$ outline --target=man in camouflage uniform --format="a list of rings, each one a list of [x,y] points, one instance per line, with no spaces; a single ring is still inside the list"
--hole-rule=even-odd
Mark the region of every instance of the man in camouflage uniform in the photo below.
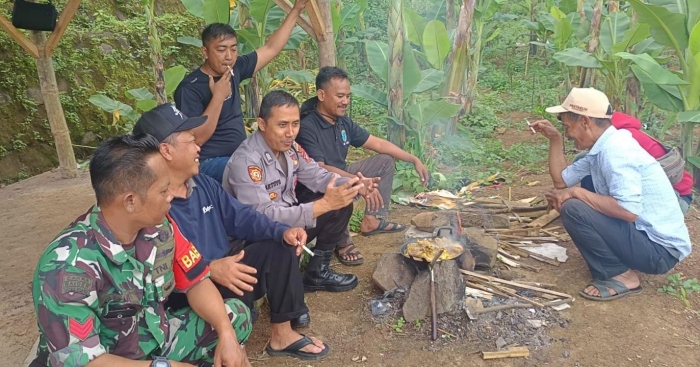
[[[77,366],[191,366],[203,363],[212,363],[216,366],[249,366],[245,352],[239,344],[247,340],[252,328],[249,309],[238,299],[223,300],[208,276],[209,270],[196,248],[181,233],[175,223],[166,217],[173,196],[168,193],[169,179],[167,165],[158,150],[158,141],[147,135],[124,135],[109,140],[97,148],[90,165],[91,179],[98,203],[71,224],[51,243],[40,258],[33,280],[33,295],[40,333],[38,355],[32,366],[72,367]],[[186,293],[192,307],[172,312],[164,307],[165,301],[173,291]]]

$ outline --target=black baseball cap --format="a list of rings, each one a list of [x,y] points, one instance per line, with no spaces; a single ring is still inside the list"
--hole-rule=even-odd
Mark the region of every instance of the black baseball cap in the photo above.
[[[146,133],[153,136],[161,142],[170,135],[174,133],[189,130],[201,126],[207,120],[207,116],[203,116],[188,118],[172,104],[167,103],[158,106],[142,114],[132,130],[134,134]]]

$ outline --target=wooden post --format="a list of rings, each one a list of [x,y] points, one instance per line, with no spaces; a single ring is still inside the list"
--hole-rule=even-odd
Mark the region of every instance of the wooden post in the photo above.
[[[0,28],[4,29],[17,43],[35,59],[39,57],[38,47],[33,43],[23,34],[16,28],[12,25],[10,21],[5,18],[1,13],[0,16]]]
[[[319,65],[320,67],[336,65],[336,56],[334,39],[331,12],[331,7],[330,0],[309,0],[306,6],[307,12],[314,27],[317,28],[315,24],[317,19],[321,21],[319,26],[325,27],[325,32],[317,31],[319,60]]]
[[[306,16],[302,14],[298,17],[297,21],[297,25],[298,25],[305,31],[309,34],[310,37],[316,41],[318,41],[316,33],[312,25],[309,20]],[[278,6],[288,14],[293,9],[293,4],[287,0],[273,0]]]
[[[52,62],[52,58],[45,53],[44,46],[47,40],[45,33],[38,31],[30,31],[33,43],[39,48],[39,56],[36,61],[37,68],[44,105],[46,110],[57,152],[59,163],[59,170],[63,178],[73,178],[78,176],[77,165],[68,128],[65,119],[64,113],[60,101],[54,68]]]
[[[61,12],[58,21],[54,30],[50,35],[46,44],[45,50],[46,56],[51,57],[58,43],[62,37],[68,25],[73,18],[79,7],[81,0],[70,0]]]

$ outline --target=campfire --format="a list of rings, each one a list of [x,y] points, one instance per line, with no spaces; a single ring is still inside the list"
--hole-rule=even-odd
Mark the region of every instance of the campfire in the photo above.
[[[570,295],[551,290],[554,285],[512,280],[512,276],[504,276],[512,267],[537,272],[540,267],[523,263],[522,258],[530,258],[555,266],[566,260],[565,249],[553,242],[568,239],[554,230],[558,227],[544,228],[559,215],[536,203],[535,197],[526,202],[515,202],[496,198],[473,200],[445,197],[428,193],[417,199],[426,205],[440,210],[418,214],[414,218],[397,253],[383,254],[372,277],[373,283],[385,293],[382,297],[371,301],[371,311],[375,317],[401,314],[407,323],[431,317],[431,339],[436,341],[438,334],[455,337],[454,333],[439,329],[440,314],[464,319],[464,324],[456,329],[467,329],[477,320],[508,312],[524,312],[517,318],[525,320],[531,314],[541,318],[526,323],[541,327],[556,318],[550,313],[567,307],[572,300]],[[524,356],[528,350],[517,347],[516,343],[497,343],[498,350],[492,354],[484,353],[484,359]],[[512,348],[504,348],[511,344]]]

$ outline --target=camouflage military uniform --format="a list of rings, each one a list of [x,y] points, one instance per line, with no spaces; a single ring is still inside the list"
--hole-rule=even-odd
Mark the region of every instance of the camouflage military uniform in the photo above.
[[[40,258],[33,281],[33,297],[41,336],[37,357],[48,358],[48,366],[83,366],[103,354],[108,353],[134,360],[151,359],[155,356],[164,356],[172,360],[188,362],[212,361],[217,340],[216,331],[189,308],[171,312],[164,307],[165,300],[174,291],[185,292],[209,275],[208,268],[193,244],[184,238],[175,224],[167,219],[159,226],[141,230],[133,246],[125,249],[109,230],[98,207],[94,206],[63,231],[48,247]],[[240,300],[232,299],[225,301],[228,314],[240,342],[246,341],[252,329],[249,310]]]

